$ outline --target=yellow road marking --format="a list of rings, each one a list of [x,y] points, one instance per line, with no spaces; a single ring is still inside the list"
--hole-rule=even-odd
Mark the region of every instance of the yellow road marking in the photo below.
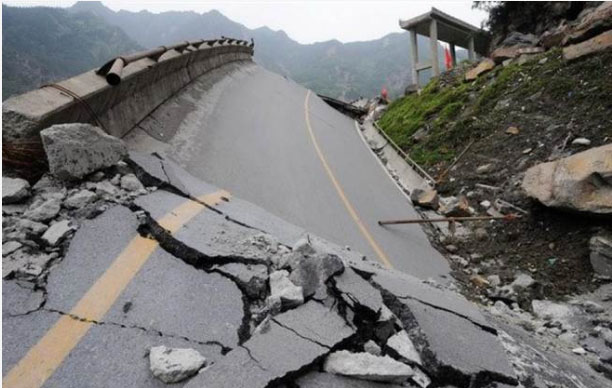
[[[9,372],[1,383],[5,387],[17,387],[32,388],[42,386],[89,330],[93,323],[74,319],[68,316],[62,316],[55,324],[28,352]],[[70,314],[91,321],[100,321],[122,292],[155,250],[158,246],[157,241],[136,235],[108,268],[71,310]],[[158,220],[159,224],[171,233],[174,233],[206,207],[202,204],[189,199]],[[224,198],[229,198],[229,193],[223,190],[202,196],[197,199],[210,206],[216,205]]]
[[[358,227],[360,231],[374,251],[382,263],[388,268],[393,268],[393,267],[389,259],[382,249],[377,243],[367,228],[363,223],[352,205],[345,194],[344,191],[332,171],[316,139],[310,122],[309,113],[309,104],[310,90],[308,90],[304,104],[305,118],[307,129],[316,152],[324,168],[336,191],[348,212]]]

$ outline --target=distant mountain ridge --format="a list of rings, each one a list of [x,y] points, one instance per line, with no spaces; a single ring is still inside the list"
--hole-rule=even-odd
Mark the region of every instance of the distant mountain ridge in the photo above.
[[[370,97],[379,93],[382,87],[386,86],[392,96],[400,96],[411,81],[410,49],[408,33],[391,33],[379,39],[369,41],[344,43],[334,40],[309,44],[301,44],[293,40],[283,31],[275,31],[267,27],[250,29],[229,19],[218,11],[214,10],[201,14],[194,12],[178,12],[172,11],[159,13],[119,11],[115,12],[106,7],[100,2],[78,2],[69,9],[75,11],[90,12],[105,19],[109,23],[121,28],[132,38],[143,46],[148,48],[180,41],[204,38],[213,38],[222,35],[245,39],[253,38],[256,44],[255,60],[268,69],[291,78],[297,82],[320,93],[347,100],[355,99],[361,96]],[[419,36],[421,47],[428,47],[428,38]],[[420,55],[425,61],[428,57],[428,52],[424,52]]]
[[[293,40],[283,31],[275,31],[267,27],[251,29],[231,20],[215,10],[204,13],[171,11],[162,13],[114,11],[106,7],[100,2],[78,2],[66,9],[40,7],[22,8],[3,6],[3,98],[35,88],[46,82],[63,79],[96,67],[115,56],[146,48],[188,40],[226,36],[255,40],[255,60],[268,69],[288,77],[318,93],[346,100],[377,95],[384,85],[392,97],[400,96],[411,79],[409,37],[407,33],[392,33],[373,41],[344,43],[334,40],[309,44],[301,44]],[[428,47],[428,38],[420,37],[420,47]],[[422,60],[427,60],[428,52],[422,52]]]
[[[94,68],[110,58],[121,54],[141,50],[142,46],[135,42],[122,30],[89,13],[69,12],[63,9],[42,7],[26,8],[3,6],[2,11],[3,48],[2,53],[3,64],[2,81],[2,96],[3,100],[12,95],[23,93],[47,83],[67,78]]]

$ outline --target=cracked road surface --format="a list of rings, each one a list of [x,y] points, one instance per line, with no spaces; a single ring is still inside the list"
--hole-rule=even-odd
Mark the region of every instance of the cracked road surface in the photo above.
[[[432,247],[420,225],[403,225],[383,228],[376,223],[379,219],[418,218],[408,199],[387,174],[361,138],[355,122],[330,107],[313,93],[291,81],[250,63],[222,76],[213,86],[209,80],[197,81],[157,110],[127,139],[132,146],[149,151],[156,148],[150,145],[160,139],[170,144],[157,148],[176,160],[195,176],[229,190],[235,195],[258,205],[289,222],[336,243],[349,246],[386,266],[401,270],[423,279],[444,277],[450,272],[446,260]],[[176,114],[179,110],[185,117],[177,119]]]
[[[185,384],[190,387],[268,387],[290,384],[348,387],[357,385],[353,379],[320,372],[323,361],[332,352],[349,349],[358,353],[366,340],[376,340],[382,347],[388,337],[405,329],[424,360],[410,369],[440,386],[453,382],[459,387],[479,387],[491,382],[508,383],[517,382],[493,327],[489,326],[477,309],[458,294],[436,289],[411,275],[384,269],[382,265],[313,235],[304,240],[305,231],[225,191],[196,179],[172,161],[154,156],[132,154],[130,164],[144,184],[161,188],[137,198],[127,206],[115,205],[93,219],[83,220],[61,260],[50,269],[48,277],[34,288],[30,282],[5,279],[3,297],[3,385],[7,387],[164,386],[150,371],[146,353],[153,345],[195,349],[207,358],[207,367]],[[292,281],[317,290],[300,305],[283,305],[272,311],[268,274],[281,268],[291,272]],[[327,272],[325,265],[336,262],[333,272]],[[279,237],[266,233],[278,230]]]

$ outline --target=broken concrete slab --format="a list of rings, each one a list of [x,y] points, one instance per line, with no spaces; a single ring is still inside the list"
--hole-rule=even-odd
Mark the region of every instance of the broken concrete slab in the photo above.
[[[461,295],[451,291],[437,288],[425,283],[419,279],[397,271],[383,270],[375,273],[371,280],[376,284],[401,299],[413,299],[434,307],[448,311],[465,318],[481,326],[493,329],[480,312],[475,305],[470,302]]]
[[[310,302],[302,306],[279,315],[268,321],[266,327],[259,330],[246,342],[226,355],[224,359],[204,370],[187,384],[187,387],[213,386],[238,388],[243,387],[255,388],[271,386],[285,379],[290,379],[294,374],[315,362],[328,352],[330,348],[347,339],[353,332],[340,316],[315,302]]]
[[[301,388],[318,388],[322,387],[329,388],[391,388],[410,387],[409,383],[405,383],[401,385],[379,383],[371,381],[366,381],[329,373],[311,372],[299,378],[294,382]]]
[[[31,284],[21,283],[18,281],[13,280],[11,281],[3,280],[2,285],[2,313],[3,319],[6,317],[28,314],[35,311],[41,307],[44,302],[44,295],[42,290],[33,290],[34,286]]]
[[[69,180],[79,179],[90,173],[99,169],[112,166],[127,155],[127,149],[122,140],[109,135],[99,128],[89,124],[80,123],[54,125],[41,131],[40,134],[49,164],[49,169],[52,174],[60,179]]]
[[[448,382],[467,382],[474,377],[507,383],[515,383],[516,376],[513,369],[509,363],[505,351],[496,335],[466,319],[444,310],[428,306],[415,300],[407,299],[402,302],[413,317],[409,320],[406,315],[402,316],[402,321],[409,331],[420,354],[425,369],[432,374],[437,375],[439,380],[446,378]]]
[[[368,353],[352,353],[345,350],[341,350],[330,354],[326,359],[323,368],[326,372],[365,380],[382,382],[399,383],[405,382],[413,373],[412,368],[388,356],[375,356]]]
[[[168,384],[172,383],[176,383],[186,379],[194,375],[203,367],[207,359],[194,349],[188,348],[169,348],[165,346],[155,346],[150,349],[149,358],[151,371],[155,377]]]
[[[294,284],[289,278],[289,273],[284,270],[279,270],[271,273],[269,277],[270,287],[270,297],[272,300],[279,299],[284,307],[294,307],[303,303],[304,299],[303,288]]]
[[[12,178],[2,176],[2,204],[8,204],[17,203],[22,201],[27,198],[30,194],[30,187],[29,183],[25,180],[20,178]]]
[[[370,313],[378,317],[383,305],[383,301],[379,291],[373,287],[370,283],[357,274],[351,267],[346,267],[343,273],[334,277],[335,286],[341,294],[346,303],[355,311],[359,311],[360,308],[369,310]]]
[[[247,264],[229,263],[224,265],[214,266],[213,270],[221,273],[233,279],[233,281],[240,283],[242,289],[246,292],[249,297],[257,299],[265,295],[267,287],[268,271],[267,266],[260,264]]]
[[[133,238],[138,235],[137,230],[139,223],[135,215],[128,209],[122,206],[116,206],[111,208],[98,217],[92,220],[84,220],[72,239],[64,258],[54,270],[50,272],[47,284],[48,298],[47,306],[62,311],[69,311],[110,265],[115,258],[120,254]]]
[[[184,225],[175,233],[173,238],[187,248],[192,250],[192,254],[204,257],[218,257],[220,261],[230,262],[235,259],[243,258],[255,264],[267,262],[270,256],[269,251],[249,242],[255,237],[261,235],[259,231],[228,220],[222,215],[199,204],[194,202],[193,218],[189,221],[188,225]],[[137,198],[135,204],[148,213],[155,219],[159,219],[177,207],[186,204],[191,200],[163,190],[159,190],[151,194]],[[208,262],[203,259],[198,265],[226,264],[212,261]],[[235,242],[244,242],[239,244]]]
[[[218,362],[222,357],[218,346],[207,345],[177,337],[166,336],[153,332],[144,331],[140,329],[107,324],[92,324],[88,332],[65,360],[47,381],[45,386],[54,387],[144,387],[161,388],[168,387],[165,383],[154,377],[149,368],[149,360],[147,356],[150,348],[161,345],[174,348],[191,348],[196,350],[210,362]]]
[[[314,301],[311,301],[298,308],[290,310],[273,318],[272,321],[293,332],[318,344],[329,348],[349,337],[355,333],[354,329],[348,325],[344,319],[339,316],[337,312],[326,307]]]
[[[3,310],[2,323],[2,373],[4,377],[27,353],[44,335],[56,322],[61,316],[55,313],[38,310],[25,315],[21,314],[27,312],[12,305],[23,301],[22,296],[12,295],[10,288],[3,289],[2,297],[3,301],[2,306]],[[11,311],[19,314],[12,316],[8,315]]]
[[[239,343],[239,330],[242,324],[244,312],[243,297],[238,287],[230,280],[216,273],[209,273],[194,268],[160,248],[158,248],[150,257],[104,317],[103,320],[133,326],[141,327],[167,334],[188,338],[195,341],[220,343],[224,347],[232,348]]]
[[[398,355],[412,364],[422,365],[422,361],[420,356],[415,347],[412,341],[405,330],[403,330],[390,337],[387,341],[386,346],[395,351]]]

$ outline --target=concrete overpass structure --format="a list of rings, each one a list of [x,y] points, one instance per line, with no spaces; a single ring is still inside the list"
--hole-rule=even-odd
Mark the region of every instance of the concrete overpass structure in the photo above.
[[[453,65],[456,64],[456,46],[467,47],[469,60],[473,61],[476,53],[482,56],[487,55],[490,38],[487,32],[432,7],[429,12],[407,20],[400,20],[399,24],[401,28],[410,31],[411,49],[411,60],[413,84],[418,84],[418,73],[423,70],[432,69],[433,76],[440,75],[438,51],[438,40],[449,43]],[[417,34],[427,36],[430,40],[430,62],[420,62],[418,53]]]

